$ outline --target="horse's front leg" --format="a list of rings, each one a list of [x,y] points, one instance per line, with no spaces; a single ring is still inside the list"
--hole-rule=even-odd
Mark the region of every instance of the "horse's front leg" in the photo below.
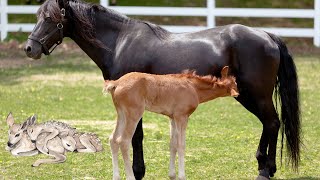
[[[137,126],[132,139],[133,157],[133,166],[132,166],[135,178],[138,180],[140,180],[144,177],[145,173],[145,168],[143,152],[143,133],[142,122],[142,118],[141,118]]]

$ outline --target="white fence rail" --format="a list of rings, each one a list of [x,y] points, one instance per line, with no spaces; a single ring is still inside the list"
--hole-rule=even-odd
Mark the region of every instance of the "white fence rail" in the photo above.
[[[207,26],[167,26],[163,25],[163,27],[173,32],[184,32],[200,30],[215,27],[215,17],[249,17],[272,18],[297,18],[314,19],[314,28],[274,28],[256,27],[275,34],[286,37],[302,37],[313,38],[314,42],[314,45],[320,47],[320,0],[314,0],[314,9],[274,9],[268,8],[264,9],[260,8],[220,8],[216,7],[215,2],[217,0],[207,0],[207,7],[136,7],[128,6],[108,7],[127,15],[163,16],[194,16],[207,17]],[[20,31],[25,32],[31,32],[35,24],[22,24],[8,23],[8,14],[35,14],[39,6],[8,5],[8,0],[1,0],[0,7],[0,20],[1,40],[3,40],[7,37],[7,33]],[[109,6],[108,0],[100,0],[100,4],[106,7]]]

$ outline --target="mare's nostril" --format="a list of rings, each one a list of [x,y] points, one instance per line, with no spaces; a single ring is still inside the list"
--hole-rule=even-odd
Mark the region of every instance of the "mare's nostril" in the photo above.
[[[26,51],[24,52],[29,52],[27,53],[31,52],[31,46],[26,46],[24,50]]]

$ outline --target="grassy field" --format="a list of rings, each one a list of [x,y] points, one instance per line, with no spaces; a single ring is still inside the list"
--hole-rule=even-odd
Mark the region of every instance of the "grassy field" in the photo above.
[[[66,56],[62,54],[56,54],[44,59],[40,65],[31,64],[27,66],[22,66],[15,68],[0,68],[0,179],[112,179],[112,171],[111,154],[109,149],[108,138],[115,124],[114,120],[116,116],[110,96],[104,97],[101,92],[103,84],[101,73],[93,63],[82,55],[74,55]],[[257,174],[257,165],[255,154],[262,128],[261,124],[256,117],[249,113],[237,102],[230,98],[223,98],[201,105],[191,117],[187,131],[186,164],[187,179],[253,179]],[[64,121],[71,124],[80,130],[94,132],[98,134],[104,144],[105,152],[93,154],[67,153],[67,160],[64,164],[48,165],[43,165],[37,168],[32,168],[31,163],[40,158],[46,158],[45,154],[31,157],[15,157],[4,150],[7,139],[7,132],[8,128],[5,121],[6,116],[11,110],[17,122],[21,122],[34,113],[38,114],[38,121],[57,120]],[[296,61],[300,81],[304,147],[302,151],[302,159],[299,173],[292,172],[284,162],[281,168],[278,157],[278,170],[275,179],[320,179],[320,146],[319,141],[320,133],[319,112],[320,106],[319,102],[320,96],[320,57],[297,57]],[[145,179],[167,179],[169,159],[169,125],[168,118],[151,113],[144,113],[144,155],[147,169]],[[120,158],[122,174],[124,176],[122,158]],[[0,55],[0,61],[5,57]]]

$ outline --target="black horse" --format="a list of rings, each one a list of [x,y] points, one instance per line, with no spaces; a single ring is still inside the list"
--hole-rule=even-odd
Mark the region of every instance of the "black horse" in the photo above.
[[[293,167],[297,169],[300,158],[300,121],[299,96],[295,64],[284,43],[280,38],[272,34],[241,25],[229,25],[192,33],[183,33],[177,34],[171,33],[158,26],[148,22],[131,19],[114,11],[95,4],[88,4],[79,0],[47,0],[40,8],[38,12],[38,21],[26,44],[25,51],[28,56],[35,59],[39,59],[42,53],[48,55],[61,42],[64,37],[69,37],[75,41],[97,65],[101,69],[104,79],[117,79],[123,75],[133,71],[157,74],[178,73],[186,69],[196,70],[198,74],[203,75],[211,74],[218,76],[223,66],[229,66],[232,74],[236,77],[240,95],[235,99],[262,121],[263,129],[256,155],[258,162],[259,178],[271,178],[276,171],[276,151],[278,132],[282,122],[282,130],[281,151],[285,135],[287,151]],[[142,179],[145,171],[142,142],[143,138],[142,121],[141,120],[132,139],[133,153],[133,168],[136,179]],[[281,116],[280,120],[272,99],[274,90],[281,107]]]

